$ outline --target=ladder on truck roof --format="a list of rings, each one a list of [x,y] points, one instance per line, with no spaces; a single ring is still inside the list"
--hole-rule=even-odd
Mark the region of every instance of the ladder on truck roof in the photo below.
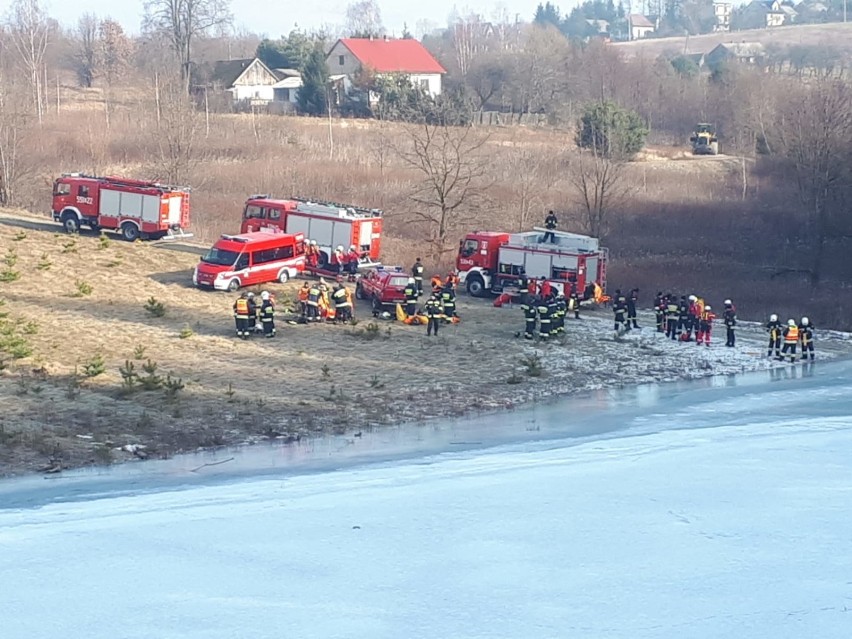
[[[89,179],[105,182],[118,186],[126,186],[148,188],[156,188],[164,190],[189,192],[191,187],[186,187],[162,184],[158,182],[143,180],[139,180],[114,176],[97,176],[76,172],[71,173],[62,173],[61,177]]]
[[[381,209],[372,209],[345,204],[297,197],[290,198],[301,205],[303,204],[311,209],[305,209],[304,212],[321,214],[330,216],[341,217],[341,212],[358,217],[381,217],[383,212]]]

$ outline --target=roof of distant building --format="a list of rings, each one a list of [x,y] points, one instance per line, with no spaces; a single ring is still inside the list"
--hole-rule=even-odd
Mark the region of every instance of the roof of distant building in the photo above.
[[[344,38],[339,41],[348,48],[361,64],[379,73],[409,73],[442,74],[447,72],[419,41],[413,39],[357,38]]]

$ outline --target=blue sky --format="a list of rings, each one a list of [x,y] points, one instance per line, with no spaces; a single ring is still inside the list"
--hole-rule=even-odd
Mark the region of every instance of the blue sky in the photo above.
[[[274,36],[289,32],[296,23],[306,29],[343,23],[348,0],[311,0],[307,2],[271,2],[267,0],[232,0],[235,27]],[[454,7],[462,14],[477,12],[490,19],[500,6],[514,19],[516,13],[525,21],[530,21],[540,0],[466,0],[462,3],[451,0],[433,0],[423,4],[409,0],[379,0],[385,26],[391,32],[401,33],[403,24],[407,22],[413,32],[421,20],[443,27]],[[70,2],[66,0],[45,0],[50,15],[65,25],[74,24],[81,13],[88,11],[101,16],[109,15],[121,22],[127,32],[138,32],[142,11],[142,0],[84,0],[80,2]],[[12,0],[0,0],[0,14],[5,16]],[[555,3],[564,11],[575,4],[576,0]]]

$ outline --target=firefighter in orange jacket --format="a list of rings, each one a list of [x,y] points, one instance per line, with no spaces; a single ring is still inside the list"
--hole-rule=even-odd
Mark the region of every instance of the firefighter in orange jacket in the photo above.
[[[299,289],[298,294],[298,298],[300,309],[300,313],[302,317],[306,317],[307,313],[307,303],[310,286],[311,286],[309,282],[304,282],[303,286]]]
[[[430,281],[431,286],[433,294],[437,294],[440,296],[443,289],[443,281],[439,275],[433,275]]]
[[[791,363],[794,363],[796,358],[796,351],[800,333],[798,326],[794,319],[789,319],[786,327],[783,332],[783,345],[781,355],[775,359],[783,361],[786,354],[789,353]]]
[[[712,324],[716,317],[709,305],[705,305],[698,319],[698,330],[696,334],[696,344],[700,346],[703,342],[708,348],[710,345]]]
[[[445,282],[445,287],[450,286],[455,293],[459,280],[459,279],[455,271],[452,270],[448,272]]]
[[[248,339],[249,335],[248,325],[249,321],[249,306],[247,293],[243,292],[235,302],[233,306],[236,328],[236,336],[242,339]]]

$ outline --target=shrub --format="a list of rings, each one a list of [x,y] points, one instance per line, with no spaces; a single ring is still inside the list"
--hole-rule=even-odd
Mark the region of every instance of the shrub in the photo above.
[[[156,390],[162,386],[163,381],[161,377],[157,374],[158,364],[149,359],[142,365],[142,369],[145,374],[144,376],[138,376],[138,380],[144,391],[151,391]]]
[[[104,373],[105,371],[105,362],[101,353],[96,353],[83,367],[83,372],[86,377],[95,377]]]
[[[13,248],[9,248],[3,260],[5,267],[0,273],[0,282],[4,282],[9,283],[18,280],[20,277],[20,273],[13,268],[17,263],[18,257],[16,252]]]
[[[174,401],[177,397],[178,393],[184,389],[186,385],[182,382],[182,378],[178,378],[176,379],[172,377],[171,373],[168,373],[165,381],[163,385],[167,401]]]
[[[193,336],[194,332],[192,328],[186,323],[180,331],[178,335],[180,339],[187,339]]]
[[[104,233],[100,234],[99,239],[98,250],[104,250],[110,247],[111,241]]]
[[[525,368],[527,375],[531,377],[540,377],[543,372],[543,367],[540,355],[536,352],[521,359],[521,363]]]
[[[148,300],[144,306],[146,312],[153,317],[163,317],[166,313],[166,309],[164,304],[152,296]]]
[[[146,349],[143,345],[137,345],[134,349],[134,359],[139,360],[143,359]]]
[[[21,230],[14,236],[13,241],[21,241],[27,238],[27,234],[25,231]]]
[[[46,271],[50,269],[52,265],[52,262],[49,257],[48,253],[43,253],[39,262],[37,265],[37,269],[41,271]]]
[[[648,130],[638,113],[623,108],[613,101],[605,100],[587,105],[579,121],[576,142],[578,146],[594,150],[605,158],[620,158],[634,156],[644,145]]]
[[[81,297],[90,295],[93,291],[92,285],[87,282],[83,280],[76,280],[75,283],[76,292],[71,296],[76,297]]]

